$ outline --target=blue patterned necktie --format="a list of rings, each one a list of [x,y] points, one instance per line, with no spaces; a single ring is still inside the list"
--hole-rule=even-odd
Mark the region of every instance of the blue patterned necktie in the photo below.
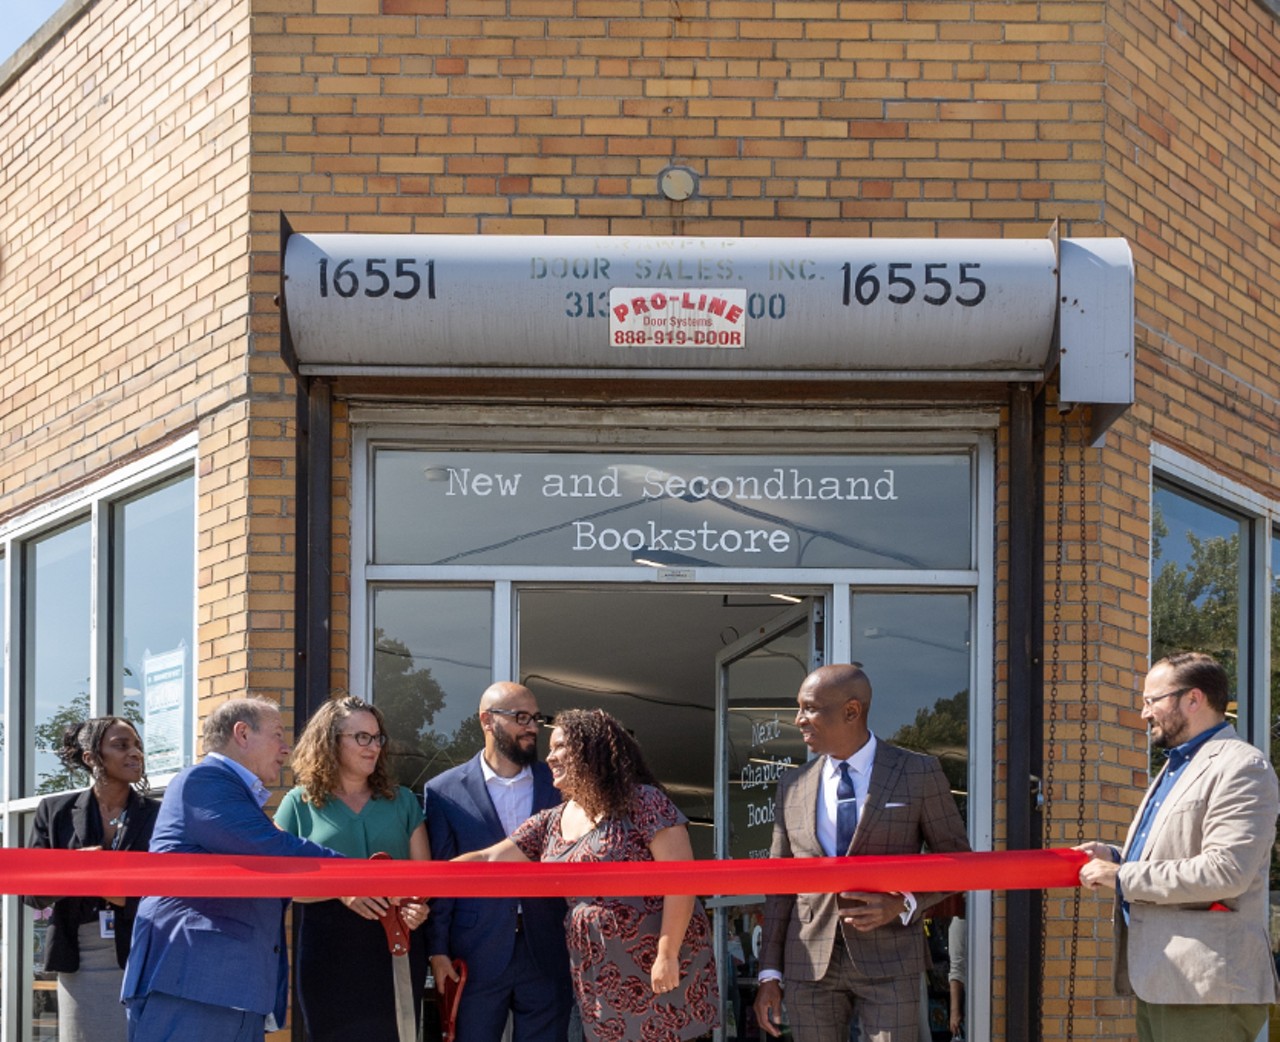
[[[837,788],[837,808],[836,813],[837,835],[837,856],[843,856],[847,853],[852,842],[858,819],[856,796],[848,763],[842,761],[839,766],[840,778]]]

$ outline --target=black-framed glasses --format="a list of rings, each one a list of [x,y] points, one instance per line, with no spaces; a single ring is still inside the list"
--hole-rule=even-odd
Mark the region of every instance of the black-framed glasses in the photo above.
[[[1190,686],[1170,691],[1157,696],[1145,697],[1141,700],[1144,708],[1148,708],[1165,699],[1173,697],[1179,697],[1194,689]]]
[[[360,747],[367,747],[371,745],[375,745],[380,748],[385,746],[388,740],[388,736],[382,733],[375,734],[361,731],[359,732],[338,732],[339,736],[351,737]]]
[[[532,713],[525,711],[518,711],[492,708],[488,712],[513,719],[518,727],[528,727],[531,723],[538,727],[543,726],[549,722],[549,718],[541,713]]]

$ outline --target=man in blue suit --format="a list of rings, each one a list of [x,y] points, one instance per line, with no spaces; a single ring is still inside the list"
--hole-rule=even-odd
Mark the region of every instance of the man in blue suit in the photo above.
[[[262,1042],[265,1031],[285,1024],[288,977],[284,919],[285,899],[147,897],[142,900],[135,922],[122,992],[127,1011],[130,1042]],[[149,848],[153,852],[339,857],[334,851],[278,830],[262,809],[289,753],[278,705],[266,699],[252,697],[224,702],[204,722],[205,759],[182,772],[167,786]]]
[[[467,963],[468,977],[459,1002],[455,1036],[464,1042],[499,1042],[509,1015],[513,1023],[513,1042],[565,1042],[572,1000],[564,927],[565,903],[562,899],[522,899],[515,896],[501,899],[435,899],[426,927],[433,974],[438,983],[457,977],[450,962],[459,957]],[[432,856],[442,860],[498,843],[532,814],[561,802],[548,768],[537,760],[537,731],[544,722],[532,691],[514,682],[498,682],[483,692],[478,715],[485,739],[485,749],[473,759],[434,778],[425,789],[425,811]]]

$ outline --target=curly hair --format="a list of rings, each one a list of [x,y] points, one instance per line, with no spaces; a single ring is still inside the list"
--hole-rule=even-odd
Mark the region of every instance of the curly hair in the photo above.
[[[141,748],[142,740],[134,723],[121,717],[107,716],[88,719],[68,726],[63,733],[60,745],[55,754],[64,766],[71,772],[84,772],[97,779],[101,760],[101,749],[108,730],[117,724],[126,726],[136,734]],[[144,760],[143,775],[133,787],[144,796],[150,791]]]
[[[353,713],[366,712],[374,716],[382,733],[387,734],[384,716],[377,707],[351,695],[329,700],[312,715],[296,745],[292,760],[292,768],[297,781],[304,791],[303,799],[317,807],[324,807],[337,787],[339,770],[338,750],[340,727]],[[380,751],[375,767],[368,780],[374,799],[394,800],[397,787],[389,773],[386,762],[386,745]]]
[[[562,731],[566,752],[566,774],[573,799],[593,817],[620,818],[625,816],[636,788],[642,784],[663,790],[646,763],[638,743],[617,719],[602,710],[571,709],[558,714],[552,725]]]

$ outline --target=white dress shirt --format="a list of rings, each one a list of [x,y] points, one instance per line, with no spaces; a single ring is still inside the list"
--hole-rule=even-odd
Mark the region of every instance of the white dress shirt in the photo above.
[[[824,853],[828,856],[844,856],[846,851],[836,849],[837,829],[837,791],[841,776],[840,763],[848,763],[860,821],[865,807],[877,741],[875,735],[871,734],[868,740],[856,753],[844,760],[839,760],[827,755],[821,770],[821,792],[816,824],[817,838]]]
[[[534,785],[531,767],[525,766],[513,777],[503,777],[493,770],[482,755],[480,759],[482,771],[488,792],[505,832],[509,836],[526,820],[533,814]]]

